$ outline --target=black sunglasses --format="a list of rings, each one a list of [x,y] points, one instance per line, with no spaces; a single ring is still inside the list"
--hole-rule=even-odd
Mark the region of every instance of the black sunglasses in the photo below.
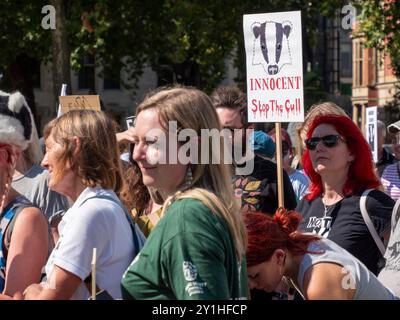
[[[331,148],[336,146],[338,144],[339,140],[343,140],[341,141],[346,142],[340,135],[325,135],[327,136],[319,137],[313,137],[305,140],[305,144],[306,144],[308,150],[315,150],[320,141],[322,141],[325,147]]]

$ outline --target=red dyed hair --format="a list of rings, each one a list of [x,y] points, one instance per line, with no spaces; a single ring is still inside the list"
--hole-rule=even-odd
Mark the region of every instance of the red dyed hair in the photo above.
[[[297,229],[301,220],[301,215],[294,211],[288,211],[283,208],[278,208],[273,217],[261,212],[249,212],[244,215],[248,234],[248,244],[246,258],[248,267],[253,266],[268,261],[277,249],[287,249],[293,255],[301,255],[307,253],[312,253],[307,250],[309,243],[320,239],[319,236],[298,232]]]
[[[322,124],[328,124],[333,126],[336,130],[344,139],[350,152],[354,156],[354,160],[350,165],[347,178],[343,190],[344,195],[348,196],[361,191],[371,188],[376,188],[381,184],[374,171],[372,156],[371,150],[361,131],[354,123],[351,119],[345,116],[333,115],[324,115],[315,118],[311,124],[307,133],[307,138],[310,138],[315,128]],[[312,200],[320,196],[323,191],[322,180],[320,175],[314,169],[310,157],[310,152],[307,148],[303,155],[302,160],[304,171],[310,179],[309,193],[306,197],[307,200]]]

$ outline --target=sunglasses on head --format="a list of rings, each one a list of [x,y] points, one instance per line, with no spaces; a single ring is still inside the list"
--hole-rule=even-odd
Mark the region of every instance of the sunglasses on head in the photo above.
[[[320,141],[322,141],[323,145],[326,147],[330,148],[334,147],[338,144],[339,140],[346,141],[339,135],[325,135],[327,136],[319,137],[313,137],[305,140],[305,144],[306,144],[308,150],[315,150]]]

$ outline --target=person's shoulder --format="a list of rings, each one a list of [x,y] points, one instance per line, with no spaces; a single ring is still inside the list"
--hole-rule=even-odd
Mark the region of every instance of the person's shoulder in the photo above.
[[[255,156],[254,160],[256,164],[259,164],[264,167],[264,166],[268,168],[275,168],[277,167],[276,163],[269,159],[264,158],[259,156],[260,155],[255,155]]]
[[[398,162],[395,162],[395,163],[387,165],[385,167],[383,171],[383,176],[386,175],[391,175],[395,173],[397,174],[398,164]]]
[[[85,215],[89,220],[89,217],[94,216],[108,214],[114,215],[115,214],[120,214],[119,211],[123,211],[122,205],[120,201],[116,195],[112,190],[108,190],[99,188],[86,188],[83,192],[79,197],[77,201],[73,207],[74,211],[76,210],[81,211],[85,211]]]
[[[212,210],[201,201],[194,198],[177,199],[166,211],[165,215],[161,221],[165,219],[167,224],[172,228],[176,228],[183,232],[183,231],[196,232],[204,232],[204,230],[209,230],[221,225],[223,218],[217,213],[213,213]]]
[[[386,193],[382,191],[377,189],[374,189],[369,192],[368,196],[378,202],[383,203],[393,204],[394,206],[395,201]]]
[[[177,218],[182,218],[189,219],[193,217],[203,217],[205,213],[211,213],[211,210],[201,201],[197,199],[193,198],[182,198],[173,202],[167,210],[167,213],[172,213],[174,214],[169,216]]]

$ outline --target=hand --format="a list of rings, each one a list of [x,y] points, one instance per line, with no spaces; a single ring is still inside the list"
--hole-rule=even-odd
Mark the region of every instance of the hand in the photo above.
[[[127,142],[130,143],[134,143],[135,128],[132,127],[128,129],[127,130],[116,134],[116,138],[118,143],[123,143]]]
[[[32,284],[24,291],[23,296],[24,300],[37,300],[39,296],[43,289],[43,286],[40,284]]]

